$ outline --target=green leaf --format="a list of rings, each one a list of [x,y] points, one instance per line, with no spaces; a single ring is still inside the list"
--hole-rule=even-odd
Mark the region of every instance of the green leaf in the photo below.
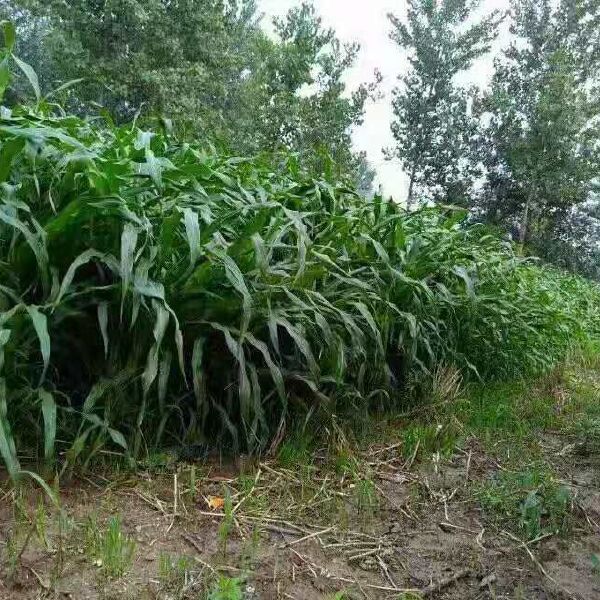
[[[148,145],[145,150],[146,162],[144,166],[145,168],[144,170],[145,174],[149,175],[157,188],[162,189],[162,166],[160,162],[156,157],[153,151],[152,151]]]
[[[7,59],[3,59],[5,60],[0,61],[0,102],[3,100],[5,91],[10,83],[11,79],[11,74]]]
[[[356,306],[362,316],[363,316],[375,338],[379,349],[382,354],[384,353],[384,350],[380,332],[378,327],[371,313],[366,305],[362,302],[354,302],[353,304]]]
[[[227,279],[238,293],[243,297],[243,317],[241,329],[242,331],[246,330],[251,318],[252,299],[244,278],[243,274],[234,260],[224,252],[219,250],[214,250],[213,253],[220,259],[224,266]]]
[[[7,180],[11,170],[12,161],[22,150],[25,146],[25,140],[22,138],[13,138],[5,141],[0,148],[0,183]],[[1,95],[1,87],[2,85],[0,80],[0,97]]]
[[[25,75],[34,91],[38,103],[41,99],[41,93],[38,79],[37,75],[34,70],[31,66],[20,59],[17,56],[13,55],[13,59],[18,66]]]
[[[128,449],[128,445],[122,433],[115,429],[109,427],[108,432],[110,436],[114,443],[120,446],[127,451]]]
[[[121,312],[121,320],[123,313],[123,309],[126,295],[129,288],[132,277],[134,263],[135,251],[137,245],[138,235],[138,231],[136,227],[130,223],[126,223],[123,229],[121,237],[121,254],[120,271],[122,283]]]
[[[286,319],[281,317],[276,318],[276,323],[284,328],[294,341],[297,347],[306,360],[311,373],[315,379],[319,379],[319,369],[316,362],[309,343],[307,339]]]
[[[69,449],[66,453],[67,464],[74,465],[76,460],[85,448],[86,443],[87,439],[92,431],[98,427],[96,425],[92,425],[86,429],[78,435]]]
[[[4,366],[4,348],[9,340],[11,335],[11,331],[7,329],[0,328],[0,374]]]
[[[4,378],[0,376],[0,455],[2,456],[11,480],[16,481],[20,470],[20,466],[15,447],[15,444],[7,414],[7,403],[6,382]]]
[[[273,360],[267,345],[253,336],[253,335],[249,333],[245,335],[249,343],[253,345],[262,355],[267,365],[279,396],[285,407],[287,404],[287,397],[286,395],[284,381],[282,373],[280,369]]]
[[[108,302],[102,302],[98,304],[97,311],[98,321],[103,341],[104,349],[104,354],[106,358],[108,355],[109,338],[108,337]]]
[[[204,373],[202,365],[203,351],[205,340],[204,338],[197,338],[194,344],[191,363],[193,388],[196,399],[197,410],[201,411],[205,410],[206,397],[204,377]]]
[[[190,251],[190,265],[193,267],[197,261],[200,255],[201,245],[200,228],[198,214],[189,208],[185,208],[183,211],[186,234]]]
[[[62,92],[86,80],[83,78],[76,78],[78,79],[73,79],[66,82],[62,84],[55,89],[46,94],[45,99],[49,99],[53,96],[57,95]]]
[[[55,507],[60,508],[60,504],[59,499],[57,495],[50,487],[46,481],[36,473],[31,471],[23,470],[18,473],[19,477],[20,476],[24,475],[29,477],[35,481],[42,489],[46,494],[49,499],[54,505]]]
[[[464,281],[469,298],[475,299],[476,297],[473,281],[466,269],[462,266],[455,266],[453,270],[460,278]]]
[[[42,406],[42,412],[44,423],[44,454],[45,458],[48,463],[52,461],[54,457],[54,450],[57,427],[57,408],[52,394],[44,389],[39,389],[38,393]]]
[[[13,50],[16,42],[16,33],[15,28],[13,23],[7,20],[0,21],[0,26],[2,30],[4,39],[4,47],[10,54]]]
[[[43,237],[40,232],[34,233],[30,230],[28,226],[17,217],[12,215],[4,208],[0,205],[0,220],[19,231],[24,237],[28,245],[34,254],[38,264],[38,267],[44,281],[48,279],[47,267],[49,261],[47,251]]]
[[[159,355],[162,342],[169,320],[169,312],[161,302],[154,300],[152,304],[156,314],[156,318],[153,331],[155,341],[148,354],[145,370],[142,375],[142,381],[144,396],[146,395],[158,375]]]
[[[89,249],[77,256],[70,265],[59,289],[58,295],[54,302],[55,307],[59,304],[69,289],[72,283],[78,269],[94,259],[106,260],[104,254],[93,249]]]
[[[39,340],[41,354],[42,354],[44,368],[41,376],[39,386],[43,383],[49,365],[51,344],[47,326],[47,316],[41,312],[38,307],[31,305],[27,305],[25,308],[31,320]]]
[[[167,350],[164,353],[159,365],[158,397],[160,413],[162,416],[165,412],[165,403],[171,368],[172,356],[171,351]]]

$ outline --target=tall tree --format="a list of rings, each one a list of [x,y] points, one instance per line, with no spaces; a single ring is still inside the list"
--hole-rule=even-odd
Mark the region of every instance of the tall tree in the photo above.
[[[358,45],[342,45],[332,30],[324,27],[313,6],[306,2],[275,23],[275,39],[262,31],[256,0],[0,0],[0,12],[18,12],[23,36],[33,24],[46,31],[41,42],[45,51],[28,59],[35,67],[52,74],[43,78],[43,83],[51,87],[55,80],[86,79],[75,91],[78,110],[92,113],[96,104],[104,106],[118,120],[130,119],[141,110],[141,116],[161,114],[172,119],[180,133],[231,147],[237,153],[273,152],[282,149],[295,152],[316,170],[325,169],[330,155],[339,174],[353,174],[365,159],[351,150],[351,130],[362,121],[365,104],[375,92],[376,83],[362,85],[348,95],[343,79],[357,57]]]
[[[512,31],[516,38],[497,61],[491,88],[482,106],[488,113],[487,137],[490,150],[487,157],[488,183],[483,205],[488,220],[512,226],[522,244],[528,243],[536,252],[548,257],[563,253],[566,247],[560,243],[574,224],[569,222],[589,200],[594,180],[600,170],[600,130],[598,126],[599,105],[597,72],[600,56],[600,3],[596,0],[563,0],[556,8],[550,0],[514,0],[511,7]]]
[[[427,199],[440,200],[463,201],[477,173],[477,161],[474,155],[473,143],[477,136],[477,122],[469,110],[475,91],[458,86],[455,77],[470,68],[476,59],[489,51],[491,41],[496,37],[501,15],[496,11],[476,23],[470,23],[470,16],[478,4],[478,0],[408,0],[407,18],[403,20],[390,14],[389,18],[393,26],[391,37],[408,55],[410,70],[400,78],[401,85],[394,90],[393,101],[394,120],[392,130],[396,143],[389,155],[398,157],[409,176],[408,207],[412,204],[418,191]]]
[[[305,3],[289,11],[285,17],[274,21],[276,39],[271,39],[261,33],[253,49],[252,59],[242,96],[244,110],[241,115],[232,116],[231,121],[235,123],[238,138],[236,149],[250,143],[249,152],[272,151],[282,147],[297,152],[304,164],[310,164],[319,172],[331,168],[339,170],[337,175],[352,173],[363,185],[373,180],[373,173],[366,165],[364,156],[353,151],[351,135],[353,128],[362,124],[366,103],[377,95],[377,90],[381,77],[377,71],[371,83],[362,84],[348,93],[344,80],[347,72],[354,64],[360,48],[357,43],[341,44],[333,29],[324,27],[312,4]]]

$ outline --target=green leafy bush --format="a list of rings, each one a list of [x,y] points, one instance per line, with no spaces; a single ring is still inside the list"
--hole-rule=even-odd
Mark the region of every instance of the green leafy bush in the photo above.
[[[384,199],[364,200],[345,184],[314,178],[289,157],[247,159],[220,155],[179,141],[163,130],[150,131],[62,114],[60,108],[40,99],[35,109],[2,110],[0,121],[0,452],[13,476],[20,470],[17,451],[25,448],[52,463],[60,450],[66,464],[87,463],[107,442],[138,458],[152,446],[217,443],[259,452],[295,413],[307,416],[318,410],[341,412],[394,400],[410,378],[425,376],[440,365],[453,365],[469,376],[506,378],[550,367],[573,345],[597,334],[600,328],[599,291],[592,283],[517,258],[511,246],[480,227],[463,226],[464,213],[432,208],[409,214]]]

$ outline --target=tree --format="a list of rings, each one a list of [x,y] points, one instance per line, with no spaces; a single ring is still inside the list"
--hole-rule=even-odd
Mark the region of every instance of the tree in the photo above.
[[[501,17],[497,11],[476,23],[468,24],[469,16],[478,4],[478,0],[409,0],[406,22],[393,15],[388,16],[394,27],[390,37],[401,47],[408,52],[409,72],[400,78],[401,85],[394,90],[393,103],[394,121],[391,128],[397,145],[389,154],[398,157],[409,176],[408,206],[412,205],[417,191],[428,199],[458,202],[464,200],[478,172],[476,154],[473,147],[477,132],[477,123],[469,108],[476,91],[456,85],[455,76],[469,69],[476,59],[489,51],[491,41],[496,37]]]
[[[249,68],[242,100],[242,114],[236,117],[232,115],[230,120],[236,123],[237,139],[235,148],[242,148],[249,153],[264,151],[272,152],[282,148],[296,152],[304,163],[320,173],[334,168],[337,176],[350,175],[358,182],[372,182],[375,173],[366,167],[365,157],[352,151],[351,130],[362,123],[366,103],[376,96],[381,76],[376,71],[373,83],[363,84],[348,94],[343,80],[347,71],[354,63],[360,48],[358,44],[342,44],[337,38],[333,29],[324,27],[312,4],[305,3],[289,11],[285,18],[274,21],[277,40],[270,40],[261,32],[253,49],[253,60]]]
[[[159,115],[170,117],[182,137],[200,138],[242,154],[272,153],[282,149],[297,153],[320,174],[324,167],[324,156],[330,155],[340,176],[352,174],[363,159],[351,150],[351,129],[361,123],[365,105],[375,92],[377,82],[365,84],[347,95],[343,77],[356,58],[358,45],[341,45],[332,29],[324,28],[312,5],[305,3],[275,23],[276,39],[269,38],[262,30],[255,0],[16,0],[10,4],[18,7],[27,24],[43,24],[46,30],[43,43],[53,76],[44,78],[63,81],[83,77],[86,81],[78,86],[75,103],[80,113],[93,113],[99,103],[118,121],[130,120],[138,112],[142,118]],[[31,59],[34,68],[39,68],[42,61]]]
[[[510,225],[516,230],[520,243],[529,245],[538,253],[547,257],[556,256],[565,250],[571,221],[589,199],[594,180],[600,169],[597,87],[593,84],[600,55],[598,29],[600,15],[598,2],[583,0],[563,0],[555,10],[550,0],[515,0],[512,5],[512,33],[520,39],[512,43],[497,61],[491,88],[482,105],[489,114],[487,133],[489,151],[487,156],[488,184],[482,207],[489,221]]]

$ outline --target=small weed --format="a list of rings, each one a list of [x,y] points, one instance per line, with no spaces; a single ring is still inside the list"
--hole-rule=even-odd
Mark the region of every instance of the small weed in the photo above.
[[[33,519],[30,518],[27,510],[27,502],[25,497],[20,490],[16,496],[13,505],[13,526],[7,537],[4,554],[8,567],[8,579],[12,578],[16,572],[22,556],[29,544],[32,536],[35,532],[37,523],[34,515]]]
[[[52,571],[52,578],[56,581],[61,575],[65,565],[66,559],[66,546],[68,538],[75,528],[75,523],[73,518],[69,516],[66,511],[59,509],[55,514],[55,525],[53,538],[53,542],[55,554],[55,559]],[[59,496],[58,484],[55,491],[56,496]]]
[[[526,539],[531,540],[547,533],[557,533],[565,536],[569,531],[571,523],[571,497],[568,489],[556,483],[550,473],[543,469],[533,467],[527,470],[515,473],[503,472],[479,489],[477,495],[485,512],[501,525],[518,530]]]
[[[158,574],[163,586],[171,590],[180,590],[185,586],[187,577],[194,563],[189,557],[185,556],[173,557],[167,553],[161,553],[159,557]]]
[[[242,568],[246,570],[252,570],[257,560],[261,540],[260,529],[257,528],[253,528],[251,536],[245,543],[242,549],[241,558]]]
[[[6,537],[4,555],[4,559],[7,564],[9,577],[15,572],[18,562],[17,558],[19,550],[19,539],[14,530]]]
[[[329,595],[329,600],[347,600],[350,598],[345,590],[341,590],[330,596]]]
[[[242,497],[244,508],[247,511],[261,512],[267,508],[268,499],[263,495],[259,493],[255,493],[256,481],[256,476],[248,475],[241,475],[237,480],[237,488]]]
[[[405,431],[403,437],[403,453],[406,459],[409,459],[420,454],[423,455],[433,454],[438,452],[443,456],[447,456],[451,454],[456,445],[458,436],[452,427],[439,424],[414,424],[408,426]]]
[[[600,555],[594,554],[592,554],[591,559],[592,567],[592,571],[596,576],[600,576]]]
[[[122,531],[120,517],[111,517],[108,522],[108,526],[105,532],[100,531],[95,517],[89,517],[85,529],[86,553],[95,560],[96,565],[100,567],[107,577],[116,578],[123,576],[128,570],[132,564],[135,550],[135,542]]]
[[[211,589],[208,595],[208,600],[242,600],[244,595],[242,587],[243,583],[242,579],[220,576],[218,580]]]
[[[227,553],[227,546],[229,537],[234,525],[232,500],[230,491],[226,488],[224,491],[224,503],[223,508],[224,516],[218,530],[219,543],[224,557]]]
[[[347,449],[343,449],[336,454],[334,465],[335,472],[344,477],[350,476],[356,478],[359,472],[359,462],[355,456]]]
[[[43,499],[39,497],[34,516],[35,524],[36,534],[40,543],[46,548],[49,549],[49,543],[47,535],[47,517],[46,510]]]
[[[34,523],[26,528],[21,525],[17,524],[11,533],[7,536],[5,553],[8,566],[8,579],[12,578],[16,572],[20,564],[21,558],[23,554],[29,545],[33,533],[34,533],[36,524]]]
[[[248,475],[240,475],[237,480],[237,486],[239,491],[242,496],[246,496],[251,493],[255,486],[255,477]]]
[[[379,500],[376,487],[371,478],[357,478],[355,481],[353,491],[354,501],[360,515],[370,515],[378,508]]]
[[[88,516],[83,526],[85,540],[84,541],[86,554],[94,561],[99,554],[101,545],[101,535],[97,521],[96,514],[88,515]]]
[[[309,436],[296,433],[282,443],[277,457],[280,465],[285,468],[296,469],[298,465],[310,463],[312,458],[311,453],[313,442]]]
[[[574,428],[574,432],[580,441],[578,448],[578,454],[591,455],[600,453],[600,417],[590,417],[586,415],[582,417]]]
[[[178,459],[177,453],[170,451],[163,451],[161,452],[154,452],[150,453],[146,460],[140,462],[140,466],[153,473],[158,473],[170,472],[175,469]]]
[[[559,411],[557,411],[557,400],[554,395],[557,385],[555,371],[535,380],[525,380],[506,383],[489,383],[472,386],[466,396],[458,402],[455,413],[471,432],[490,442],[496,442],[499,433],[514,440],[522,440],[530,437],[532,432],[557,427],[559,423]]]
[[[208,469],[202,465],[191,464],[187,470],[188,488],[184,489],[183,493],[194,501],[198,500],[200,496],[199,495],[198,490],[202,483],[209,473]],[[182,482],[185,482],[185,477],[182,473]]]

